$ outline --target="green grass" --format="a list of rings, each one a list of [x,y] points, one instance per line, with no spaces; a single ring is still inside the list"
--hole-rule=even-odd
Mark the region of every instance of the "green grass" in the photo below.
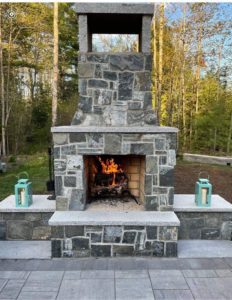
[[[29,174],[29,178],[32,183],[33,194],[42,194],[46,193],[46,182],[49,176],[48,167],[48,159],[47,154],[43,153],[42,154],[38,154],[31,156],[21,156],[17,158],[17,163],[12,164],[8,163],[8,169],[6,173],[0,173],[0,201],[2,200],[11,194],[14,194],[14,186],[18,180],[17,178],[18,174],[22,172],[26,172]],[[23,178],[23,174],[21,177]]]

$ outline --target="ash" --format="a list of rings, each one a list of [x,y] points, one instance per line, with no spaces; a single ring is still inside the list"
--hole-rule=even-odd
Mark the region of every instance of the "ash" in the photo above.
[[[131,197],[115,198],[108,197],[106,198],[99,198],[93,201],[89,204],[88,204],[86,209],[89,210],[94,210],[115,211],[133,211],[144,210],[143,205],[140,204],[140,205],[135,202]]]

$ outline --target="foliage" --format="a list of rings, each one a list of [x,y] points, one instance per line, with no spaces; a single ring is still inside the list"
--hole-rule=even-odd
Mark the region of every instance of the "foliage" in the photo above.
[[[48,158],[47,154],[40,153],[42,154],[38,154],[31,156],[18,156],[16,164],[9,163],[7,173],[0,173],[0,201],[2,200],[11,194],[14,194],[14,186],[17,181],[17,175],[21,172],[25,171],[29,174],[29,178],[32,182],[33,194],[42,194],[46,193],[46,182],[48,179]]]

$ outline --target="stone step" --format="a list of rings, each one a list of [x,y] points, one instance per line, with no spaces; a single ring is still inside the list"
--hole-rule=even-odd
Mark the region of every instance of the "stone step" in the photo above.
[[[51,258],[51,241],[0,241],[0,259],[47,259]]]
[[[174,212],[140,211],[120,212],[86,211],[56,211],[53,215],[49,221],[49,226],[67,226],[74,225],[78,226],[83,225],[97,225],[101,226],[114,225],[122,225],[145,226],[179,226],[180,224],[179,220]]]
[[[178,257],[181,258],[219,258],[232,257],[232,241],[224,240],[179,240],[178,243]]]

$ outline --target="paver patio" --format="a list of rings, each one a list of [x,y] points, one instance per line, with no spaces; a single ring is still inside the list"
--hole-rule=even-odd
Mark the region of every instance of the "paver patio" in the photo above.
[[[211,258],[191,259],[171,258],[173,259],[145,258],[127,258],[95,259],[90,258],[86,259],[75,259],[69,260],[61,259],[39,260],[0,260],[0,299],[21,299],[19,300],[31,299],[35,300],[52,299],[66,300],[73,299],[84,299],[88,300],[97,299],[101,300],[108,299],[120,299],[124,300],[141,299],[182,299],[186,300],[193,299],[209,300],[214,299],[220,300],[225,299],[232,299],[232,258]]]

